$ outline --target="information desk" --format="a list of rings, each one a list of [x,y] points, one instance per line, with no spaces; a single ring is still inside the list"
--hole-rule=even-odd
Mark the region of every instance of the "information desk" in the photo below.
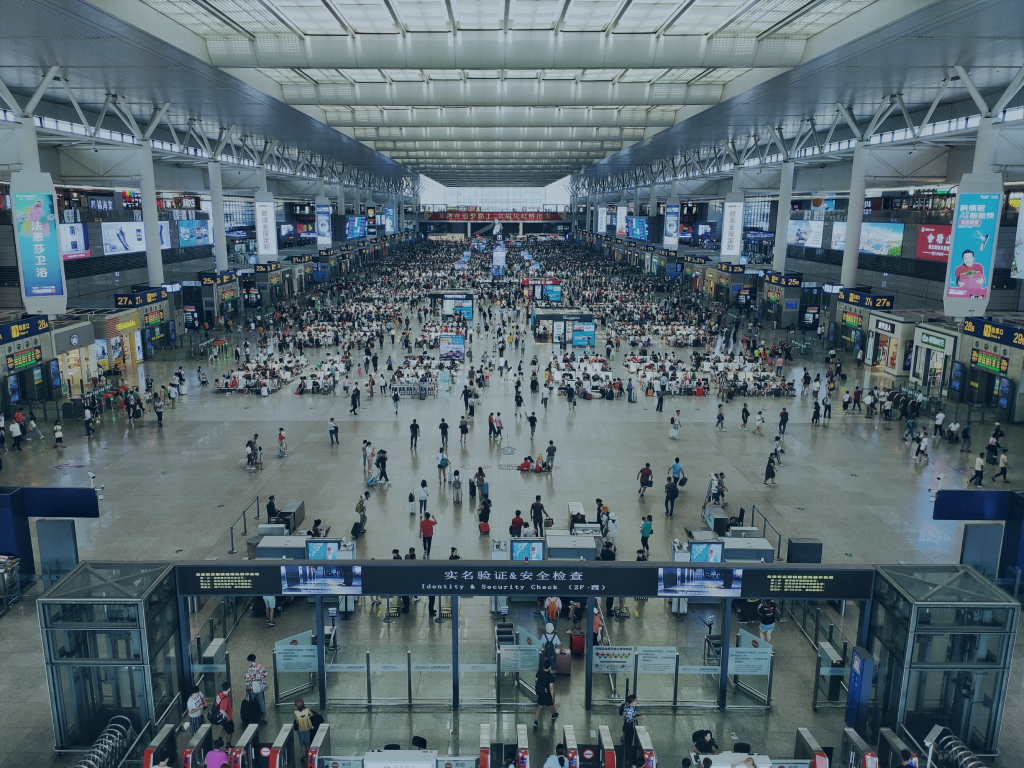
[[[585,515],[585,509],[582,502],[568,502],[568,520],[570,525],[573,515],[578,513]]]
[[[773,563],[775,551],[771,543],[766,538],[739,538],[725,537],[721,539],[724,545],[724,559],[726,563],[741,561]]]
[[[304,501],[301,499],[290,499],[286,504],[281,507],[281,511],[273,520],[267,522],[277,522],[285,524],[289,533],[295,533],[303,523],[305,515]]]
[[[693,754],[692,758],[694,765],[701,765],[704,758],[710,758],[712,768],[728,768],[737,764],[741,764],[749,757],[753,759],[756,768],[771,768],[772,764],[772,759],[765,755],[760,755],[732,752],[722,752],[716,755]]]
[[[564,530],[553,530],[549,528],[546,532],[547,552],[546,559],[572,559],[597,560],[600,551],[601,536],[583,535],[573,535]]]

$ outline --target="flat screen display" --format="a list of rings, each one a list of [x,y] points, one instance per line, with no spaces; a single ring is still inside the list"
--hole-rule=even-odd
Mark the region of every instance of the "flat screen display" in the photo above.
[[[523,562],[527,560],[534,561],[541,561],[545,559],[545,549],[546,543],[544,539],[510,539],[510,558],[512,562]]]
[[[336,539],[319,539],[311,539],[306,541],[306,559],[311,560],[339,560],[340,540]]]
[[[642,240],[646,241],[648,238],[648,221],[646,217],[627,217],[627,236],[632,239]]]
[[[102,222],[101,227],[104,255],[115,255],[132,253],[145,252],[146,246],[144,227],[142,222]]]
[[[954,361],[951,366],[950,381],[949,386],[950,390],[957,392],[961,392],[962,390],[963,374],[964,366],[962,362]]]
[[[320,594],[341,595],[346,594],[357,595],[361,594],[362,586],[361,565],[324,565],[318,566],[289,565],[281,567],[281,595],[313,595]]]
[[[690,542],[690,561],[694,563],[720,563],[723,561],[724,543],[720,542]]]
[[[367,220],[365,216],[353,216],[347,218],[346,225],[346,239],[354,239],[366,237],[367,233]]]

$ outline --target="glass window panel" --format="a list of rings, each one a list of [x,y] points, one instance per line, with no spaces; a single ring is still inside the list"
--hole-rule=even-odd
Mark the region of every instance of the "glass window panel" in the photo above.
[[[1004,664],[1009,635],[991,633],[977,634],[920,634],[915,634],[913,658],[913,664],[979,664],[1000,665]]]
[[[106,661],[142,661],[141,638],[141,631],[52,630],[46,632],[49,636],[54,660],[91,659]]]
[[[72,603],[44,603],[44,622],[47,627],[57,627],[69,624],[115,624],[123,626],[139,626],[138,604],[132,603],[94,604]]]
[[[988,628],[999,630],[1006,629],[1010,615],[1009,608],[999,608],[960,606],[919,606],[917,617],[917,629],[926,629],[939,626],[948,626]]]

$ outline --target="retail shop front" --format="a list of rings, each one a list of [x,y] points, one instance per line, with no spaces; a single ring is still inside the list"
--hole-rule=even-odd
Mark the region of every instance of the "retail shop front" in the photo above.
[[[798,273],[791,273],[781,274],[773,272],[766,272],[762,285],[761,304],[763,308],[765,321],[772,323],[775,328],[797,327],[800,320],[800,310],[802,275]]]
[[[39,315],[0,324],[0,343],[4,349],[2,401],[5,413],[10,414],[10,409],[24,403],[60,398],[62,386],[58,364],[52,357],[51,325],[46,316]]]
[[[746,286],[745,271],[745,266],[737,264],[718,264],[715,277],[714,299],[728,306],[737,306],[739,293]]]
[[[141,363],[144,358],[142,332],[142,326],[137,308],[115,310],[104,310],[93,313],[92,318],[95,337],[96,365],[107,372],[124,372],[125,368]]]
[[[84,394],[87,383],[91,385],[91,379],[96,376],[94,364],[94,343],[96,338],[92,322],[88,320],[76,320],[68,324],[61,324],[58,319],[50,336],[53,356],[57,363],[60,374],[62,395],[69,396]]]
[[[199,274],[199,280],[201,284],[204,321],[208,323],[213,327],[222,327],[226,320],[238,318],[240,300],[238,278],[235,270],[227,270],[223,272],[203,272]]]
[[[1019,386],[1024,372],[1024,327],[970,319],[965,319],[957,359],[950,374],[949,397],[954,398],[954,392],[962,392],[963,401],[984,407],[988,413],[995,411],[995,419],[1004,423],[1024,421],[1024,394]]]
[[[889,312],[873,310],[868,317],[868,338],[865,359],[872,366],[895,378],[909,377],[912,366],[915,332],[919,316],[911,312]],[[873,297],[876,304],[881,297]]]
[[[909,382],[920,387],[926,396],[947,396],[959,401],[963,392],[963,369],[962,364],[957,370],[958,375],[955,381],[950,379],[960,338],[960,327],[954,322],[933,321],[916,325],[914,329],[913,350],[913,361],[909,376]]]

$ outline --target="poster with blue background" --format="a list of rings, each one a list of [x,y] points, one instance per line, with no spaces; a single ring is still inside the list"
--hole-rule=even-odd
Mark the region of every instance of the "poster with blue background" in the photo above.
[[[43,296],[60,296],[64,294],[64,290],[54,195],[48,192],[12,193],[12,204],[16,238],[22,274],[23,293],[26,297]]]

